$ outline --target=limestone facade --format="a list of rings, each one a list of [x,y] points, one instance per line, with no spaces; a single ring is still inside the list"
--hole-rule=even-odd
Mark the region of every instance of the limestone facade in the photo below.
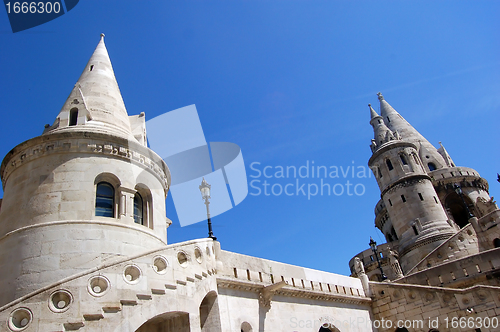
[[[166,216],[165,203],[171,181],[168,165],[146,145],[145,113],[129,117],[122,99],[102,36],[95,51],[52,125],[46,125],[43,134],[20,144],[11,150],[2,162],[0,171],[4,192],[0,213],[0,304],[0,331],[114,331],[118,332],[195,331],[303,331],[320,330],[322,325],[333,331],[371,331],[371,301],[359,279],[304,268],[224,251],[218,242],[210,238],[172,244],[167,244],[167,229],[171,222]]]
[[[18,145],[7,154],[0,167],[4,196],[0,203],[0,331],[114,331],[119,332],[248,331],[406,331],[396,327],[398,321],[418,322],[408,331],[499,331],[495,328],[451,328],[452,318],[499,319],[500,211],[488,193],[488,183],[473,169],[456,166],[443,146],[437,150],[379,95],[381,116],[370,107],[374,137],[369,164],[375,175],[381,191],[381,199],[375,207],[375,224],[385,235],[387,242],[378,246],[377,258],[370,248],[358,254],[349,263],[353,275],[344,276],[243,255],[222,250],[220,243],[210,238],[167,244],[167,229],[171,222],[166,216],[165,203],[171,182],[168,166],[146,143],[145,113],[129,116],[122,99],[102,36],[101,40],[53,124],[45,127],[43,134]],[[380,281],[379,262],[388,279]],[[390,321],[391,327],[379,324]]]

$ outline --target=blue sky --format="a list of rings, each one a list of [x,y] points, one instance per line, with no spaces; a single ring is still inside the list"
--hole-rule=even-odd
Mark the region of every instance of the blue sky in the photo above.
[[[260,179],[252,168],[310,165],[365,168],[371,154],[369,144],[373,134],[369,121],[368,102],[378,111],[377,91],[436,147],[441,140],[457,165],[475,168],[490,184],[490,194],[500,198],[500,185],[496,180],[499,164],[500,58],[500,3],[492,1],[241,1],[82,1],[71,12],[40,26],[13,35],[5,10],[0,10],[0,59],[2,66],[0,80],[1,144],[0,155],[4,156],[13,146],[42,133],[44,124],[53,122],[97,44],[101,31],[107,35],[105,41],[129,115],[145,112],[147,119],[195,103],[208,142],[233,142],[241,147],[249,181]],[[215,233],[223,249],[342,274],[349,274],[348,260],[367,247],[370,235],[379,243],[386,242],[374,226],[374,207],[381,195],[374,179],[353,176],[324,179],[328,184],[345,186],[348,179],[363,195],[318,195],[309,199],[303,195],[252,195],[258,191],[250,186],[247,198],[235,208],[213,219]],[[170,243],[207,236],[205,222],[180,228],[171,198],[167,202],[167,214],[174,222],[168,232]],[[269,178],[268,183],[283,187],[298,180]],[[308,178],[303,183],[320,183],[318,179]]]

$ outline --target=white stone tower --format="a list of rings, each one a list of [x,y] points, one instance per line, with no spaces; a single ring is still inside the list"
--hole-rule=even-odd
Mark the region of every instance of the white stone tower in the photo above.
[[[144,114],[128,117],[102,36],[101,40],[52,126],[47,125],[43,134],[20,144],[11,150],[2,162],[0,171],[4,194],[0,215],[0,239],[1,271],[0,306],[88,269],[120,256],[130,256],[146,249],[160,248],[166,246],[166,229],[171,222],[166,218],[165,200],[170,180],[170,174],[166,164],[160,157],[147,147]]]
[[[424,147],[428,152],[430,144],[399,115],[379,94],[382,116],[378,115],[370,106],[371,118],[370,122],[374,129],[375,137],[371,145],[373,154],[369,161],[369,167],[374,171],[381,193],[381,198],[384,203],[391,221],[392,226],[399,241],[399,256],[403,271],[412,267],[420,261],[423,256],[438,246],[455,233],[454,229],[448,222],[448,218],[439,200],[426,169],[423,164],[419,155]],[[428,154],[432,157],[432,161],[441,166],[442,157],[437,152]],[[413,142],[415,138],[421,139],[419,146]],[[408,141],[402,138],[409,137]]]

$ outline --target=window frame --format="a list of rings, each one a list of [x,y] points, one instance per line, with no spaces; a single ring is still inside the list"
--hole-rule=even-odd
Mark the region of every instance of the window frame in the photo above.
[[[94,215],[97,217],[116,218],[116,188],[110,183],[106,181],[101,181],[96,184]],[[107,187],[111,189],[111,195],[106,195],[102,193],[99,193],[100,185],[102,189],[103,187]],[[107,200],[111,200],[111,208],[102,207],[98,206],[100,201],[102,202]],[[104,212],[101,214],[97,214],[101,209],[105,209],[111,212],[111,214]]]

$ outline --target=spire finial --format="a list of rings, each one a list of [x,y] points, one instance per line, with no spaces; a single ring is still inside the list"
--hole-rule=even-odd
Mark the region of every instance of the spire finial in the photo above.
[[[103,33],[100,34],[101,39],[103,39],[105,36],[105,34]]]
[[[385,100],[384,99],[384,98],[381,92],[378,92],[377,94],[379,101]]]

